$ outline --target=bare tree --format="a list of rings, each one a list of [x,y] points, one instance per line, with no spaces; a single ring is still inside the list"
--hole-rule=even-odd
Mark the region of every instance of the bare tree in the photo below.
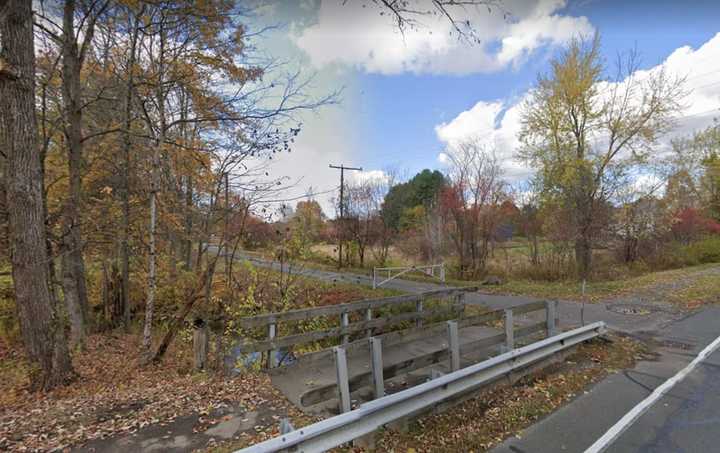
[[[443,211],[448,220],[449,233],[458,254],[461,273],[476,276],[484,271],[494,233],[499,221],[500,203],[507,197],[505,188],[506,184],[502,177],[502,170],[493,152],[488,150],[479,140],[473,139],[459,144],[446,152],[450,160],[449,176],[450,187],[445,190],[441,201]]]
[[[359,263],[362,268],[365,263],[366,252],[371,246],[375,238],[374,231],[375,221],[379,214],[377,207],[375,193],[375,189],[371,181],[367,180],[347,185],[345,199],[345,219],[342,219],[342,225],[347,231],[349,238],[356,244]]]
[[[387,13],[393,17],[396,26],[403,34],[407,30],[417,30],[426,26],[423,20],[439,17],[447,21],[458,38],[472,42],[480,43],[476,30],[476,25],[471,17],[473,13],[479,10],[484,10],[491,14],[493,9],[500,10],[504,18],[509,14],[503,9],[501,0],[439,0],[419,1],[397,0],[372,0],[373,4],[379,8],[382,15]]]

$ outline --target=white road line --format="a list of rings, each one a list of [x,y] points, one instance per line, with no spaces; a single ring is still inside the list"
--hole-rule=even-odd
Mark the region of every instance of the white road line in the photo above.
[[[598,453],[602,452],[607,448],[631,425],[657,401],[673,387],[680,382],[700,363],[716,350],[720,347],[720,337],[718,337],[700,352],[694,360],[679,372],[659,386],[647,397],[627,413],[601,437],[586,450],[585,453]]]

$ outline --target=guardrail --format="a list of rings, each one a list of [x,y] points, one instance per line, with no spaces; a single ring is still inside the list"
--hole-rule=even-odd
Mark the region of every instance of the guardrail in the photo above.
[[[493,381],[511,372],[535,363],[556,353],[588,340],[605,332],[605,324],[601,321],[586,326],[553,336],[520,348],[512,350],[490,359],[436,378],[427,382],[400,392],[365,403],[356,409],[302,428],[288,432],[269,440],[238,451],[237,453],[263,453],[276,452],[287,449],[303,452],[323,452],[373,432],[387,424],[424,410],[450,398],[467,393]]]
[[[444,284],[446,280],[444,263],[441,264],[412,266],[392,267],[377,267],[373,268],[373,290],[392,280],[410,272],[417,271],[422,271],[424,274],[434,278],[438,278]],[[385,279],[378,282],[380,272],[386,272],[387,276]],[[435,270],[438,269],[439,273],[438,277],[435,276]],[[398,272],[394,275],[390,275],[394,271]]]
[[[467,292],[477,291],[478,287],[464,287],[462,288],[447,288],[421,293],[366,300],[348,303],[265,314],[243,318],[238,321],[238,326],[243,329],[267,328],[267,336],[265,340],[255,340],[247,339],[237,345],[239,352],[245,354],[257,352],[267,352],[269,357],[268,366],[272,368],[277,366],[275,350],[340,337],[342,344],[350,343],[351,335],[361,333],[368,337],[372,336],[375,331],[388,328],[409,321],[415,321],[415,327],[421,327],[425,319],[437,317],[453,318],[464,311],[464,297]],[[320,318],[338,316],[339,326],[330,328],[281,336],[279,323],[310,321]],[[429,299],[443,299],[453,298],[454,302],[444,309],[426,310],[423,302]],[[414,302],[411,310],[402,313],[377,317],[377,313],[380,309],[399,306]],[[353,316],[357,321],[351,323]]]

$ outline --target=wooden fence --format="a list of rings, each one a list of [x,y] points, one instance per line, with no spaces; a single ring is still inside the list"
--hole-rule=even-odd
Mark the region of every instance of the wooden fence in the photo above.
[[[340,344],[350,348],[359,341],[350,342],[353,337],[368,338],[382,331],[387,342],[395,338],[409,337],[410,333],[423,326],[424,321],[441,318],[450,319],[462,316],[465,306],[464,298],[466,293],[477,291],[478,287],[465,287],[461,288],[447,288],[421,293],[366,300],[348,303],[265,314],[243,318],[239,322],[239,327],[246,330],[255,329],[266,329],[267,335],[263,340],[246,339],[239,344],[239,352],[246,354],[258,352],[268,354],[268,367],[277,367],[275,351],[284,348],[289,348],[325,340],[338,339]],[[281,324],[333,318],[337,317],[337,326],[281,336]],[[430,309],[425,308],[426,300],[453,300],[446,305]],[[414,323],[413,327],[394,332],[388,332],[409,323]],[[392,313],[393,309],[401,313]],[[294,329],[285,329],[292,333]]]
[[[375,398],[383,397],[384,393],[384,381],[398,376],[448,360],[452,371],[460,369],[460,355],[459,328],[496,322],[503,322],[503,332],[466,343],[461,346],[466,351],[476,351],[500,345],[503,350],[511,350],[515,348],[517,340],[541,333],[545,333],[547,337],[557,334],[558,318],[557,301],[540,301],[518,305],[510,308],[492,311],[487,313],[429,325],[419,331],[409,332],[395,332],[354,342],[349,345],[333,348],[339,383],[330,384],[312,389],[301,396],[301,405],[310,406],[339,396],[339,406],[341,413],[350,410],[349,394],[363,387],[370,387],[374,389]],[[400,333],[402,341],[409,341],[443,333],[448,335],[447,347],[421,356],[414,356],[406,361],[389,365],[383,365],[382,354],[382,347],[396,342]],[[345,354],[349,347],[363,347],[368,349],[369,361],[372,365],[369,371],[352,376],[348,376]],[[544,319],[539,322],[522,326],[517,326],[516,316],[544,310]]]

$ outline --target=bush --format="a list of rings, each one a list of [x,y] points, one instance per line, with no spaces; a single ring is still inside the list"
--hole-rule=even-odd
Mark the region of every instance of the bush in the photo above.
[[[669,269],[708,263],[720,262],[720,236],[713,235],[685,244],[678,242],[669,243],[664,246],[656,253],[646,261],[653,270]]]
[[[720,262],[720,236],[715,235],[693,242],[686,246],[686,254],[695,264],[699,264]]]

